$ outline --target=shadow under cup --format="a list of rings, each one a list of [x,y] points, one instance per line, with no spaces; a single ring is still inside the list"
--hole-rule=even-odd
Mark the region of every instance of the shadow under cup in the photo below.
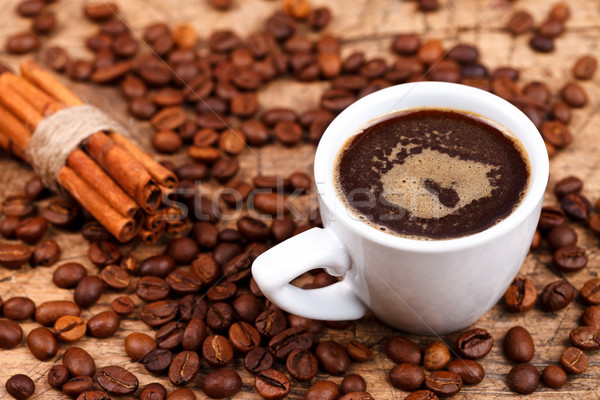
[[[438,82],[421,82],[394,86],[369,95],[350,106],[331,123],[320,141],[315,158],[315,179],[324,226],[342,242],[352,261],[352,265],[345,275],[355,294],[381,320],[399,329],[416,333],[437,334],[459,330],[476,321],[496,303],[515,277],[526,256],[538,221],[548,177],[548,159],[546,149],[539,132],[528,118],[510,103],[488,92],[462,85]],[[426,108],[444,108],[475,113],[493,121],[513,134],[523,146],[530,163],[530,180],[526,195],[517,208],[508,217],[484,231],[468,236],[452,239],[423,241],[404,238],[382,232],[360,221],[338,196],[333,179],[333,170],[338,152],[350,137],[360,132],[361,128],[399,110]]]

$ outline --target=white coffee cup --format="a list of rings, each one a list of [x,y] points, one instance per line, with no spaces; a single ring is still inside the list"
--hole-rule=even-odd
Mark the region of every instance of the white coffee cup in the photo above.
[[[463,85],[438,82],[420,82],[399,85],[381,90],[359,100],[342,112],[328,127],[317,148],[314,165],[315,181],[324,228],[314,228],[287,240],[264,253],[255,260],[252,270],[255,281],[268,299],[284,310],[300,316],[322,320],[346,320],[360,318],[369,309],[382,321],[403,331],[426,334],[441,334],[460,330],[470,325],[493,307],[511,283],[526,257],[539,217],[549,173],[549,161],[544,143],[536,127],[521,111],[506,101],[488,92]],[[362,222],[344,206],[334,187],[333,172],[336,156],[348,138],[359,133],[361,129],[388,114],[401,110],[425,107],[448,108],[476,113],[506,128],[521,142],[529,158],[531,176],[528,191],[517,209],[501,222],[479,233],[457,239],[426,241],[409,239],[382,232]],[[324,288],[304,290],[289,284],[291,280],[310,270],[322,267],[331,274],[344,277],[340,281]]]

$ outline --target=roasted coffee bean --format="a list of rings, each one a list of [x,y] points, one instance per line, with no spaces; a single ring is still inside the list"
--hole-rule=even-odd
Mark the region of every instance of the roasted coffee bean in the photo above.
[[[181,165],[177,168],[176,173],[180,180],[188,180],[193,182],[205,179],[208,175],[208,169],[205,164],[194,162],[189,162]]]
[[[317,334],[321,332],[325,329],[325,323],[322,321],[315,320],[302,317],[295,315],[291,314],[288,316],[289,326],[291,327],[302,328],[310,330],[313,334]]]
[[[233,303],[233,307],[235,311],[237,316],[244,322],[253,323],[257,317],[263,310],[262,302],[255,296],[249,293],[243,293],[237,297]]]
[[[171,130],[161,130],[154,135],[152,139],[152,145],[155,150],[160,153],[167,154],[171,154],[176,152],[183,146],[183,142],[180,136],[175,132]]]
[[[125,340],[124,344],[125,352],[130,356],[133,361],[139,362],[144,356],[157,348],[157,344],[151,337],[144,333],[139,332],[135,332],[128,335]]]
[[[435,371],[425,378],[425,384],[426,388],[434,393],[439,397],[449,397],[455,395],[462,389],[463,383],[460,375],[449,371]]]
[[[566,225],[562,225],[552,229],[548,234],[547,239],[550,247],[556,250],[567,246],[571,246],[576,244],[578,238],[576,233],[573,229]]]
[[[542,22],[538,28],[538,34],[548,38],[554,38],[560,36],[564,31],[565,27],[562,21],[550,18]]]
[[[232,158],[222,157],[214,163],[211,169],[210,174],[221,183],[226,182],[234,176],[237,172],[239,168],[238,160]]]
[[[296,24],[294,20],[287,15],[282,12],[277,12],[267,19],[266,23],[266,27],[267,33],[277,40],[284,40],[290,37],[295,33],[296,29]]]
[[[206,316],[206,323],[213,331],[218,332],[223,332],[227,331],[232,324],[234,320],[234,315],[233,308],[227,303],[222,302],[218,302],[209,307]]]
[[[596,305],[600,304],[600,279],[594,278],[587,281],[583,286],[580,291],[582,297],[585,303],[592,305]]]
[[[423,364],[426,369],[430,371],[439,370],[441,369],[450,361],[451,357],[450,351],[446,345],[442,342],[438,341],[434,341],[425,348],[423,352]],[[470,349],[472,348],[468,345],[476,339],[472,339],[470,340],[464,341],[460,344]]]
[[[569,336],[570,343],[574,346],[579,348],[585,351],[590,350],[596,350],[600,349],[600,330],[596,328],[588,326],[580,327],[573,329]]]
[[[569,145],[572,141],[572,135],[570,131],[566,125],[560,121],[557,120],[553,121],[546,121],[541,124],[540,132],[545,141],[554,146],[561,148]]]
[[[559,2],[554,4],[549,13],[549,18],[558,20],[563,22],[569,19],[571,13],[568,4],[564,2]]]
[[[20,218],[12,216],[8,216],[4,218],[0,224],[0,233],[4,238],[9,239],[15,239],[16,237],[15,233],[16,229],[20,222]]]
[[[199,255],[192,263],[191,267],[193,272],[196,274],[204,286],[209,286],[215,283],[221,274],[221,272],[217,263],[213,257],[209,254],[205,253]],[[215,255],[220,256],[222,255],[217,252],[218,247],[215,251]],[[241,252],[241,245],[239,250]]]
[[[82,236],[87,240],[91,242],[107,241],[112,239],[113,237],[102,225],[95,221],[86,223],[82,226],[81,231]]]
[[[38,242],[43,236],[47,232],[48,224],[45,218],[41,217],[32,217],[21,221],[17,226],[15,232],[16,237],[21,240],[25,242],[30,244],[34,244]]]
[[[190,232],[191,237],[195,240],[198,245],[204,248],[211,249],[217,245],[218,241],[218,235],[219,233],[217,229],[214,225],[207,222],[202,221],[200,222],[196,222],[193,227],[191,234]]]
[[[202,382],[201,387],[206,395],[212,398],[219,399],[233,396],[241,390],[242,386],[242,379],[236,371],[230,369],[224,368],[212,372],[205,377]]]
[[[262,336],[269,338],[273,337],[282,332],[286,327],[286,319],[281,310],[275,308],[271,308],[273,309],[268,309],[263,312],[259,314],[255,321],[255,325],[257,329],[258,329]]]
[[[53,277],[53,281],[56,286],[62,288],[72,288],[76,286],[82,278],[83,279],[87,274],[87,271],[84,266],[78,263],[71,262],[63,264],[57,268],[54,272]]]
[[[25,196],[33,200],[35,200],[41,197],[47,193],[47,189],[40,177],[34,176],[26,182],[24,188],[24,192]]]
[[[504,341],[504,353],[508,359],[514,362],[521,363],[528,362],[533,358],[535,351],[533,340],[529,332],[524,327],[516,326],[507,331]]]
[[[472,360],[464,359],[462,360],[455,360],[451,361],[448,365],[448,371],[458,374],[461,378],[464,384],[469,385],[474,385],[479,383],[483,380],[485,376],[485,372],[483,368],[480,364]]]
[[[107,265],[100,273],[100,277],[108,287],[117,290],[123,290],[127,288],[129,284],[131,279],[129,274],[127,270],[117,265]]]
[[[272,220],[271,228],[273,237],[277,242],[281,242],[293,236],[293,234],[297,226],[293,219],[288,216],[284,216],[284,217]]]
[[[194,240],[189,238],[181,237],[175,239],[169,243],[166,252],[177,264],[182,265],[189,265],[199,252],[198,246]]]
[[[40,304],[35,311],[35,320],[39,323],[46,326],[52,326],[59,317],[66,315],[79,316],[80,314],[80,309],[78,305],[71,301],[50,301]]]
[[[139,381],[135,375],[121,367],[117,366],[109,366],[103,368],[98,372],[97,381],[100,386],[110,394],[121,395],[126,395],[134,393],[138,389]]]
[[[192,318],[187,324],[184,329],[182,333],[181,340],[181,345],[184,350],[195,351],[200,348],[207,335],[207,330],[206,325],[204,321],[198,318]]]
[[[354,102],[356,99],[355,95],[351,92],[347,90],[341,89],[328,89],[323,93],[321,98],[320,105],[324,108],[328,110],[336,113],[340,112]]]
[[[53,365],[48,372],[47,379],[49,385],[54,388],[60,390],[63,384],[68,381],[69,377],[69,373],[66,367],[62,365]]]
[[[342,345],[334,341],[323,341],[318,344],[315,352],[320,364],[326,372],[332,375],[342,375],[349,369],[350,361],[347,351]],[[295,329],[294,327],[289,329]],[[312,333],[311,338],[312,340]]]
[[[174,358],[170,366],[168,376],[169,380],[173,385],[180,386],[184,386],[191,382],[198,373],[200,360],[197,353],[192,351],[183,351]]]
[[[189,321],[194,318],[204,319],[206,315],[208,307],[207,303],[201,296],[193,295],[187,295],[182,298],[179,305],[179,309],[182,321]]]
[[[554,206],[543,206],[542,210],[538,224],[538,228],[542,231],[548,231],[558,226],[563,224],[565,220],[565,215],[562,209],[558,207]]]
[[[8,299],[3,302],[2,309],[3,314],[6,318],[17,321],[25,320],[31,318],[34,314],[36,307],[34,302],[30,298],[21,296],[17,296]]]
[[[112,336],[116,333],[120,326],[120,318],[118,314],[113,311],[104,311],[94,316],[87,321],[87,331],[88,335],[93,337],[100,338],[104,338]]]
[[[396,53],[400,55],[411,55],[416,54],[420,46],[420,39],[418,35],[414,34],[399,34],[393,38],[391,49]]]
[[[157,108],[155,104],[150,100],[144,97],[140,96],[131,99],[128,105],[128,110],[130,114],[137,118],[141,120],[148,120],[154,116],[157,112]]]
[[[148,371],[155,374],[160,374],[166,372],[169,368],[171,364],[173,359],[173,355],[169,350],[165,349],[156,349],[151,351],[144,355],[141,361],[146,369]]]
[[[114,3],[110,2],[104,2],[100,3],[89,3],[84,6],[84,15],[91,20],[96,22],[106,20],[117,14],[119,10],[118,6]]]
[[[571,284],[563,280],[559,280],[550,283],[544,288],[540,296],[540,301],[544,310],[549,311],[557,311],[566,307],[574,299],[574,289]]]
[[[438,400],[438,398],[435,393],[432,392],[428,390],[420,390],[410,394],[410,395],[405,398],[405,400]]]
[[[76,398],[77,397],[84,392],[93,390],[93,381],[91,377],[87,376],[79,376],[70,379],[63,385],[61,389],[63,393],[72,398]]]
[[[548,365],[543,371],[541,376],[544,383],[548,386],[555,389],[560,389],[566,384],[567,380],[567,375],[564,370],[560,367],[555,365]]]
[[[337,385],[332,381],[317,381],[309,387],[305,393],[304,400],[333,400],[337,399],[340,393]]]
[[[390,371],[388,375],[389,382],[396,388],[407,391],[414,391],[420,388],[425,380],[425,374],[422,368],[417,365],[408,363],[402,363],[394,366]]]
[[[244,359],[244,365],[245,369],[254,374],[263,371],[272,367],[274,361],[273,357],[269,351],[262,347],[259,346],[255,347],[247,353]]]
[[[6,40],[5,47],[8,53],[18,55],[28,53],[36,50],[40,46],[40,42],[38,37],[32,32],[27,31],[8,36]]]
[[[60,257],[60,248],[57,242],[51,239],[47,239],[39,242],[35,247],[33,253],[32,259],[31,259],[33,266],[50,266],[57,262]]]
[[[422,353],[420,347],[415,343],[408,339],[403,338],[399,336],[394,336],[387,341],[385,347],[385,351],[388,357],[397,364],[406,363],[410,363],[418,365],[421,364],[422,358]]]
[[[169,285],[172,291],[180,295],[185,295],[197,293],[201,287],[202,283],[196,274],[190,271],[185,270],[181,269],[174,269],[165,279],[166,283]]]
[[[371,349],[364,344],[357,340],[353,339],[347,344],[346,349],[351,359],[358,362],[366,362],[372,359],[373,353]],[[420,355],[419,360],[420,362]]]
[[[318,367],[318,362],[315,356],[307,350],[296,349],[289,354],[286,361],[286,368],[291,376],[298,381],[306,381],[311,379],[316,375]]]
[[[504,297],[507,308],[511,311],[516,312],[522,312],[530,310],[535,304],[537,297],[537,292],[532,280],[528,278],[516,277],[505,293]]]
[[[261,337],[260,334],[256,328],[248,323],[244,322],[235,322],[229,329],[229,338],[234,348],[243,353],[247,352],[260,344]]]
[[[319,31],[323,29],[328,25],[332,18],[331,11],[326,7],[318,7],[311,10],[308,16],[307,23],[310,28],[315,31]]]
[[[591,55],[584,55],[577,60],[573,66],[572,71],[573,76],[577,79],[583,80],[587,80],[592,79],[596,72],[598,63],[595,57]]]
[[[31,378],[25,375],[21,374],[17,374],[12,376],[6,381],[5,386],[7,393],[16,399],[21,400],[27,399],[33,395],[35,391],[35,384]]]
[[[67,66],[66,71],[67,76],[72,80],[77,81],[88,81],[90,78],[94,70],[94,65],[89,61],[80,59],[70,60]]]
[[[536,250],[541,244],[542,238],[540,233],[537,229],[534,233],[530,247],[530,250]]]
[[[292,351],[297,349],[306,350],[311,349],[313,342],[313,333],[304,328],[288,328],[275,335],[269,342],[269,351],[278,359],[285,359]],[[344,355],[347,357],[346,349],[342,347],[343,351],[339,350],[336,342],[326,342],[322,347],[322,354],[328,364],[332,370],[337,367],[336,362],[340,364],[339,370],[346,366]],[[340,360],[334,358],[339,355]]]
[[[588,97],[586,92],[584,88],[575,83],[570,82],[563,87],[560,92],[561,98],[570,106],[576,108],[584,107],[588,102]]]
[[[111,398],[106,392],[97,390],[89,390],[91,391],[86,391],[77,396],[76,400],[111,400]]]
[[[538,34],[535,34],[529,42],[530,47],[534,50],[538,52],[545,53],[551,53],[554,49],[554,43],[552,39]]]
[[[457,350],[461,356],[471,359],[478,359],[487,355],[490,351],[493,345],[494,341],[493,337],[484,329],[476,328],[463,333],[457,338],[456,345]]]
[[[93,376],[96,370],[96,366],[94,360],[87,351],[79,347],[72,346],[68,348],[64,354],[63,353],[62,363],[68,370],[71,376]]]
[[[141,276],[153,276],[157,277],[164,278],[171,272],[175,269],[176,265],[175,261],[171,257],[167,255],[155,255],[147,258],[141,262],[137,273]]]
[[[176,318],[179,307],[177,301],[171,300],[161,300],[144,305],[140,311],[140,319],[148,325],[153,327],[160,326]]]
[[[163,348],[171,350],[182,344],[182,342],[185,325],[184,323],[176,321],[172,321],[162,326],[156,333],[155,338],[156,342],[159,348]]]
[[[58,343],[53,333],[45,327],[37,327],[30,332],[27,337],[27,346],[36,359],[43,361],[46,361],[55,356],[58,350]]]
[[[343,378],[341,385],[341,389],[342,393],[347,394],[352,393],[356,393],[360,392],[365,393],[367,388],[365,379],[361,376],[357,374],[350,374]]]
[[[258,373],[255,378],[254,382],[254,386],[258,393],[265,399],[272,400],[283,399],[289,394],[290,388],[290,380],[282,373],[273,369],[268,369]]]
[[[570,218],[577,221],[586,221],[589,217],[590,212],[592,207],[588,199],[580,194],[575,193],[571,193],[564,196],[561,200],[561,207]]]
[[[80,280],[75,288],[74,295],[74,301],[81,307],[88,308],[95,304],[103,294],[105,283],[97,276],[85,276]]]
[[[59,198],[51,201],[46,207],[41,210],[41,215],[50,223],[60,228],[68,228],[72,226],[78,217],[80,208],[77,204],[70,200],[61,198]]]
[[[568,176],[558,181],[554,187],[554,192],[559,198],[573,193],[578,193],[582,190],[583,186],[583,181],[579,178],[575,176]]]
[[[64,48],[57,46],[52,46],[45,51],[43,55],[43,60],[44,65],[56,72],[63,72],[69,62],[69,57],[67,52]]]
[[[187,117],[185,111],[182,107],[178,106],[172,106],[170,107],[166,107],[161,110],[157,113],[151,118],[151,123],[157,131],[172,131],[176,129],[184,123],[185,123]],[[176,137],[179,139],[179,136]]]
[[[240,218],[237,222],[237,227],[242,236],[252,241],[264,242],[268,240],[271,235],[271,231],[269,227],[263,222],[255,218],[247,216]]]
[[[32,254],[32,250],[28,247],[24,245],[18,244],[11,244],[5,243],[0,245],[0,265],[1,265],[9,269],[18,269],[22,265],[28,262],[31,258]]]
[[[274,127],[273,131],[275,138],[283,144],[287,146],[293,146],[297,144],[301,139],[303,134],[302,129],[299,124],[293,122],[279,121]]]
[[[100,241],[98,242],[92,242],[88,249],[88,256],[91,262],[97,266],[103,268],[108,265],[113,264],[118,264],[121,258],[121,253],[117,245],[112,242],[108,241]]]
[[[585,325],[600,329],[600,307],[590,306],[586,308],[581,317],[582,321]]]
[[[252,197],[249,201],[249,205],[262,212],[273,216],[285,214],[289,212],[289,208],[284,196],[278,193],[271,193],[255,192]]]
[[[570,245],[557,249],[553,255],[553,264],[560,270],[566,272],[578,271],[586,266],[588,262],[588,258],[585,249],[574,245]]]
[[[0,348],[9,349],[18,346],[21,342],[23,337],[23,333],[22,329],[20,325],[10,320],[4,319],[0,319]]]
[[[8,196],[2,201],[1,208],[3,216],[11,216],[20,218],[25,217],[31,214],[36,210],[35,205],[31,199],[26,196],[19,195],[15,196]]]
[[[154,382],[147,385],[141,390],[139,396],[139,400],[165,400],[167,397],[167,390],[162,384]]]
[[[86,331],[86,325],[82,319],[77,316],[65,315],[58,318],[54,324],[54,333],[58,339],[64,342],[71,342],[76,341],[80,339],[85,335]]]
[[[600,237],[600,216],[598,215],[592,215],[588,221],[588,226],[592,232],[596,237]]]
[[[233,359],[234,354],[233,349],[228,339],[220,335],[211,335],[205,339],[202,345],[202,353],[203,357],[208,364],[214,367],[222,367],[228,365]]]
[[[561,122],[564,124],[568,124],[571,119],[571,111],[569,106],[565,102],[561,101],[557,101],[551,106],[550,110],[550,114],[552,118]]]
[[[45,4],[44,0],[22,0],[18,5],[16,9],[17,13],[21,16],[27,18],[33,17],[37,15],[42,11]]]
[[[536,367],[528,363],[523,363],[514,366],[510,371],[507,379],[509,388],[514,392],[521,394],[529,394],[534,392],[537,388],[539,386],[540,376],[539,372]]]
[[[126,296],[121,296],[114,299],[111,303],[111,309],[117,314],[121,317],[125,317],[130,315],[135,309],[135,305],[133,301],[130,297]]]

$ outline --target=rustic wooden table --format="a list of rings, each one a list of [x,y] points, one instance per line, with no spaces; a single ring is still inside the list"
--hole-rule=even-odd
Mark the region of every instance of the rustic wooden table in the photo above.
[[[312,5],[329,5],[335,18],[327,30],[343,38],[343,56],[355,50],[362,50],[370,57],[394,58],[389,52],[390,40],[398,32],[417,32],[425,38],[439,38],[447,48],[458,41],[476,44],[480,49],[482,62],[491,69],[505,64],[521,68],[521,82],[544,80],[554,93],[571,78],[570,69],[574,60],[585,53],[600,55],[600,3],[596,0],[569,0],[572,12],[566,31],[556,42],[556,50],[550,54],[534,53],[527,44],[530,35],[511,37],[502,29],[511,11],[518,8],[530,11],[538,22],[542,21],[553,2],[534,0],[441,0],[442,10],[428,14],[416,13],[416,2],[396,0],[311,0]],[[565,309],[555,313],[545,313],[536,308],[524,314],[512,314],[500,303],[474,325],[489,330],[496,340],[492,352],[481,362],[486,371],[486,379],[477,386],[467,387],[455,398],[466,399],[517,398],[507,387],[506,377],[511,365],[502,354],[502,339],[506,330],[515,325],[525,325],[532,334],[537,349],[532,364],[540,369],[559,360],[560,354],[568,344],[568,334],[575,326],[584,307],[577,299]],[[197,30],[203,46],[211,28],[232,28],[242,36],[259,28],[266,17],[281,7],[281,1],[253,0],[234,0],[235,5],[229,12],[218,12],[209,7],[207,0],[184,1],[174,0],[116,0],[133,31],[139,34],[148,23],[163,20],[173,24],[190,21]],[[574,136],[574,143],[551,160],[550,188],[559,178],[574,174],[585,180],[584,194],[595,202],[600,196],[600,75],[583,84],[590,98],[589,106],[575,112],[570,126]],[[327,330],[320,339],[331,338],[344,343],[355,337],[370,346],[376,354],[368,363],[354,363],[349,372],[362,374],[368,382],[368,390],[376,399],[402,399],[407,395],[388,384],[387,374],[393,364],[383,353],[383,343],[395,332],[367,316],[343,331]],[[258,173],[286,175],[299,169],[311,173],[314,145],[306,144],[290,149],[275,144],[253,151],[245,150],[241,157],[241,177],[250,178]],[[588,250],[589,267],[575,274],[562,274],[551,268],[551,257],[546,245],[528,257],[520,272],[533,279],[539,291],[549,282],[562,276],[577,288],[600,271],[600,256],[597,239],[579,225],[573,224],[579,235],[579,243]],[[152,331],[136,318],[125,318],[116,336],[103,340],[85,338],[76,343],[95,357],[97,366],[120,365],[137,374],[141,386],[158,380],[172,390],[167,378],[150,376],[141,365],[130,361],[123,349],[124,338],[133,331]],[[49,282],[58,264],[50,268],[22,268],[18,271],[0,270],[0,296],[4,299],[21,295],[30,296],[37,304],[49,300],[72,299],[72,291],[57,288]],[[26,373],[35,380],[37,387],[34,399],[60,399],[66,396],[47,386],[46,375],[50,367],[60,361],[66,345],[61,345],[58,355],[48,362],[36,361],[24,344],[15,349],[0,351],[0,398],[8,398],[3,383],[13,374]],[[51,6],[60,20],[57,32],[43,42],[43,48],[55,43],[67,47],[74,56],[91,58],[82,41],[98,28],[82,17],[83,0],[61,0]],[[303,111],[316,106],[326,83],[301,84],[291,81],[278,81],[260,92],[261,107],[284,106]],[[124,103],[115,89],[69,83],[71,87],[88,101],[104,109],[131,127],[137,134],[140,145],[149,150],[150,126],[128,117]],[[590,366],[584,374],[571,378],[565,387],[558,391],[542,386],[530,397],[537,399],[569,398],[588,399],[599,397],[600,358],[591,352]],[[32,173],[31,168],[0,153],[0,198],[19,191]],[[61,261],[78,261],[94,273],[96,269],[87,259],[87,244],[79,235],[51,229],[48,235],[56,239],[63,249]],[[17,16],[13,10],[19,0],[3,0],[0,16],[0,44],[9,34],[28,28],[29,21]],[[254,377],[245,371],[238,359],[234,366],[241,374],[244,386],[235,399],[259,399],[252,386]],[[122,293],[108,291],[96,305],[82,314],[84,320],[109,307],[111,300]],[[149,247],[137,244],[126,246],[140,259],[164,250],[165,242]],[[294,383],[289,398],[298,400],[311,383]],[[205,397],[199,388],[201,378],[210,370],[204,365],[191,386],[201,399]],[[306,196],[294,204],[306,214],[314,202],[314,196]],[[15,57],[2,54],[2,60],[15,67],[28,56]],[[312,380],[327,379],[340,383],[342,378],[320,374]],[[29,321],[22,324],[25,334],[38,325]],[[434,338],[409,336],[423,345]],[[181,162],[187,157],[182,153],[168,158]],[[554,196],[548,191],[546,203],[556,203]],[[442,338],[452,345],[457,335]]]

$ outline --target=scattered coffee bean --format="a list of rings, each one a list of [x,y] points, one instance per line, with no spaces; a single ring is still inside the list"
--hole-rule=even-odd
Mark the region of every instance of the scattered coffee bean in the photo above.
[[[572,70],[573,76],[577,79],[584,80],[588,80],[593,78],[596,72],[598,63],[595,57],[591,55],[584,55],[577,60],[573,66]]]
[[[75,303],[71,301],[56,300],[42,303],[35,309],[35,320],[39,323],[46,326],[52,326],[58,318],[66,315],[79,316],[81,311],[79,306]]]
[[[480,364],[475,361],[466,359],[460,360],[454,360],[449,363],[447,367],[448,371],[453,372],[459,375],[465,385],[475,385],[479,383],[483,380],[485,376],[485,372],[483,368]]]
[[[511,369],[507,379],[509,388],[513,391],[520,394],[529,394],[534,392],[537,388],[539,386],[540,376],[539,372],[536,367],[528,363],[521,363],[523,364],[518,364]]]
[[[5,300],[2,306],[2,311],[5,317],[12,320],[18,321],[25,320],[30,318],[34,315],[36,307],[34,302],[30,298],[21,296],[17,296]]]
[[[587,369],[589,361],[587,356],[581,349],[574,347],[569,347],[563,351],[560,360],[562,366],[565,371],[570,374],[579,374],[583,373]]]
[[[219,369],[208,374],[202,381],[201,387],[205,394],[212,398],[220,399],[233,396],[241,390],[242,386],[242,379],[236,371],[226,368]]]
[[[457,350],[461,356],[471,359],[478,359],[487,355],[490,351],[494,342],[493,338],[486,329],[476,328],[463,333],[457,338],[456,345]]]
[[[45,218],[41,217],[32,217],[21,221],[17,226],[15,233],[18,239],[30,244],[34,244],[38,242],[43,237],[47,230],[48,224]]]
[[[30,332],[27,337],[27,345],[31,353],[39,360],[46,361],[55,356],[58,350],[58,343],[53,333],[48,329],[44,327],[37,327]]]
[[[306,381],[311,379],[317,374],[318,362],[316,357],[312,353],[307,350],[296,349],[290,353],[286,361],[286,367],[291,376],[298,381]]]
[[[167,397],[167,390],[162,384],[154,382],[156,383],[151,383],[147,385],[140,391],[139,400],[165,400]]]
[[[463,383],[460,375],[449,371],[435,371],[425,378],[425,387],[439,397],[449,397],[457,394],[462,389]]]
[[[1,265],[9,269],[18,269],[22,265],[28,262],[31,259],[33,251],[27,246],[19,244],[13,244],[5,243],[0,245],[0,265]]]
[[[76,341],[80,339],[85,335],[86,331],[86,325],[80,317],[76,316],[69,315],[65,315],[58,318],[54,324],[54,333],[59,340],[65,342],[72,342]]]
[[[582,326],[584,327],[579,327],[572,330],[569,336],[570,343],[574,346],[581,349],[585,351],[592,350],[596,350],[600,349],[600,330],[596,328],[589,326]]]
[[[334,341],[323,341],[318,344],[315,353],[320,364],[326,372],[332,375],[342,375],[350,368],[350,359],[346,350],[342,345]]]
[[[547,239],[550,246],[552,248],[555,250],[568,246],[575,245],[578,238],[576,233],[573,229],[566,225],[562,225],[552,229],[548,234]]]
[[[31,259],[33,266],[40,266],[47,267],[52,265],[57,262],[60,257],[61,251],[59,246],[57,242],[50,239],[46,239],[39,242],[35,247],[33,251],[33,255]]]
[[[504,353],[508,359],[514,362],[523,363],[530,361],[533,357],[535,352],[535,347],[530,333],[524,328],[516,325],[507,332],[504,341]]]
[[[85,276],[78,282],[74,292],[74,301],[81,307],[88,308],[95,304],[103,294],[105,283],[97,276]]]
[[[535,304],[537,297],[537,293],[536,288],[531,279],[516,277],[505,293],[504,297],[508,310],[515,312],[522,312],[530,310]]]
[[[288,328],[275,335],[269,342],[269,351],[278,359],[285,359],[294,350],[298,349],[303,350],[307,350],[311,348],[313,344],[313,335],[311,331],[304,328]],[[323,365],[325,369],[338,370],[337,374],[342,374],[341,370],[349,368],[349,359],[345,350],[342,346],[335,342],[331,341],[322,342],[321,351],[317,350],[316,355],[320,362],[328,366]]]
[[[415,343],[410,340],[398,336],[394,336],[387,341],[385,347],[385,351],[388,357],[397,364],[406,363],[410,363],[420,365],[422,358],[422,353],[420,347]]]
[[[139,381],[135,375],[121,367],[117,366],[109,366],[103,368],[99,371],[96,379],[99,385],[110,394],[121,395],[127,395],[132,394],[138,389]]]
[[[78,397],[81,394],[87,391],[91,391],[93,388],[93,381],[91,377],[87,376],[78,376],[70,379],[63,385],[61,389],[63,393],[72,398]]]
[[[125,317],[130,315],[135,309],[135,305],[133,301],[127,296],[121,296],[114,299],[111,303],[111,307],[113,311],[117,313],[121,317]]]
[[[255,378],[254,382],[254,386],[258,393],[264,398],[268,400],[275,400],[282,399],[288,395],[290,390],[290,380],[282,373],[273,369],[268,369],[258,373]]]
[[[115,334],[118,330],[120,326],[120,317],[116,312],[112,311],[104,311],[90,318],[87,322],[87,332],[89,336],[99,338],[104,338],[109,337]]]
[[[4,319],[0,319],[0,348],[8,349],[13,348],[17,346],[21,343],[23,337],[23,333],[22,329],[20,325],[10,320]]]
[[[389,382],[396,388],[406,391],[414,391],[420,388],[425,380],[425,373],[422,368],[417,365],[408,363],[402,363],[394,366],[390,371],[388,375]]]
[[[93,376],[96,371],[96,366],[94,360],[87,351],[79,347],[72,346],[68,348],[64,354],[63,353],[62,363],[68,370],[71,376]]]
[[[60,390],[64,383],[68,381],[69,377],[69,373],[66,367],[62,365],[55,365],[50,368],[47,376],[47,380],[49,385],[54,388]]]
[[[558,181],[554,187],[554,193],[560,198],[569,194],[575,193],[579,193],[583,187],[583,181],[575,176],[568,176]]]
[[[555,365],[549,365],[543,370],[542,375],[542,379],[545,384],[550,387],[556,389],[560,389],[566,384],[567,380],[567,375],[564,370],[560,367]]]
[[[571,272],[583,269],[588,264],[588,258],[584,248],[574,245],[568,245],[555,251],[553,255],[553,263],[555,267],[564,272]]]
[[[22,400],[26,399],[30,397],[34,394],[35,390],[35,384],[31,378],[25,375],[21,374],[17,374],[12,376],[6,381],[5,386],[7,393],[13,397],[18,400]]]
[[[586,106],[588,102],[588,97],[586,91],[582,87],[575,83],[571,82],[566,84],[561,90],[560,93],[563,100],[571,107],[578,108]]]

